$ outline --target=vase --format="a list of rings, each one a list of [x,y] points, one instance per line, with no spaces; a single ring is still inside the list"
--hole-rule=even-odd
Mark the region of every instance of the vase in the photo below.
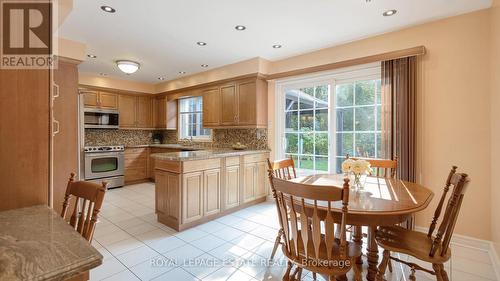
[[[364,190],[364,186],[361,180],[361,174],[354,174],[354,185],[356,189],[357,190],[359,191],[363,191]]]

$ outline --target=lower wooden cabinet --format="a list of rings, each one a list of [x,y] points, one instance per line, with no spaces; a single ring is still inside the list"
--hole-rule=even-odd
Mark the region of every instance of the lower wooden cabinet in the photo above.
[[[203,185],[204,193],[204,215],[212,215],[220,212],[221,208],[221,204],[220,200],[221,196],[220,192],[221,188],[221,183],[220,179],[221,169],[213,169],[211,170],[207,170],[203,172],[204,176],[204,187]]]
[[[192,173],[183,174],[182,179],[182,203],[183,207],[182,212],[182,223],[188,223],[202,218],[203,214],[203,172],[190,172]]]
[[[240,186],[240,166],[238,165],[236,166],[230,166],[226,167],[225,176],[225,204],[224,208],[228,209],[239,206],[240,201],[240,192],[239,194]]]
[[[161,216],[165,219],[171,221],[175,223],[179,222],[180,204],[180,175],[176,173],[167,172],[158,170],[156,173],[155,198],[155,208],[157,215]]]
[[[125,148],[125,165],[124,163],[125,172],[124,170],[125,182],[126,184],[146,180],[148,176],[149,169],[148,168],[149,148]]]
[[[255,163],[245,163],[243,166],[243,202],[251,201],[262,197],[267,196],[267,181],[266,162],[257,162]]]

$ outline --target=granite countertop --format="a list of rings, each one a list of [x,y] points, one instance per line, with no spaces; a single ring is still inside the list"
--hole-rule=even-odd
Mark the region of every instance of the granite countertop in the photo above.
[[[125,147],[128,148],[141,148],[145,147],[158,148],[167,148],[185,150],[203,150],[207,148],[200,146],[191,146],[179,144],[144,144],[142,145],[130,145]]]
[[[94,248],[76,231],[51,209],[44,205],[28,207],[0,212],[0,280],[63,280],[89,270],[100,265],[104,257]]]
[[[177,161],[182,161],[199,160],[225,157],[246,155],[250,154],[265,153],[269,152],[269,150],[236,150],[225,148],[221,149],[215,149],[195,151],[169,152],[171,153],[157,153],[151,154],[151,158],[152,157],[158,160]]]

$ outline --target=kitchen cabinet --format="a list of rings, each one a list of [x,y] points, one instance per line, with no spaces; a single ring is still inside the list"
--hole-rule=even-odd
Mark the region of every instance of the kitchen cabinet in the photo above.
[[[148,175],[149,167],[148,169],[149,148],[126,148],[125,151],[124,175],[125,179],[125,184],[134,183],[144,181],[148,179]]]
[[[106,109],[118,109],[118,95],[113,93],[98,91],[86,90],[84,89],[80,91],[83,95],[84,99],[84,106],[86,107]]]
[[[202,89],[203,107],[203,127],[216,127],[220,125],[220,87],[213,87],[203,90]]]
[[[240,185],[240,168],[239,163],[238,165],[228,166],[226,167],[225,178],[225,204],[224,208],[229,209],[238,206],[240,201],[239,195]]]
[[[267,127],[267,81],[260,79],[254,78],[236,81],[217,86],[213,86],[202,91],[203,99],[203,126],[209,128],[262,128]]]
[[[168,101],[166,97],[162,97],[154,100],[154,108],[155,110],[154,115],[155,121],[154,123],[156,128],[160,129],[175,130],[177,129],[177,100]]]
[[[156,176],[157,182],[155,185],[155,208],[157,215],[161,216],[165,219],[174,223],[179,221],[180,209],[180,193],[179,189],[180,185],[180,174],[164,171],[158,171]]]
[[[203,215],[203,172],[193,172],[182,175],[182,203],[183,207],[182,212],[182,223],[188,223],[200,219]]]
[[[119,124],[120,128],[153,128],[153,120],[152,116],[153,112],[153,102],[151,97],[145,97],[130,95],[119,95],[118,103],[119,113]]]
[[[266,156],[263,154],[252,155],[244,156],[243,173],[243,202],[247,202],[250,201],[267,196],[267,179],[268,181],[266,166]]]
[[[204,194],[203,199],[204,197],[204,216],[211,215],[220,212],[221,208],[221,204],[220,200],[221,196],[220,192],[221,190],[221,183],[220,181],[221,169],[210,169],[212,170],[207,170],[203,172],[204,180],[203,184]]]
[[[149,162],[148,163],[148,169],[149,169],[148,173],[148,177],[154,181],[155,181],[155,170],[154,172],[155,166],[155,159],[152,157],[148,157]],[[183,151],[179,149],[167,148],[159,148],[153,147],[151,148],[150,149],[150,155],[156,153],[161,153],[178,152]]]

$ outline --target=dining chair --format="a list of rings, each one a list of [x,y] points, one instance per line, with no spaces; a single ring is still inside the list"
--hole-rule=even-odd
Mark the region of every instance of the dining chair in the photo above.
[[[283,252],[288,259],[287,268],[283,280],[300,280],[303,269],[327,276],[329,280],[334,280],[338,277],[342,277],[354,267],[355,273],[355,280],[360,280],[361,274],[359,268],[355,265],[354,260],[361,255],[361,247],[355,243],[348,242],[346,238],[346,221],[348,213],[349,193],[349,179],[345,179],[342,187],[330,186],[318,186],[293,182],[275,177],[270,169],[269,175],[272,189],[275,196],[282,229],[283,242],[282,247]],[[334,223],[340,223],[341,230],[339,239],[335,237]],[[341,214],[335,213],[331,210],[338,201],[342,202],[334,208],[341,208]],[[295,264],[295,272],[290,272]]]
[[[384,280],[385,269],[389,261],[392,260],[408,265],[412,271],[408,280],[416,280],[415,273],[416,270],[421,270],[436,276],[438,281],[447,281],[449,280],[443,264],[449,260],[451,256],[451,251],[449,246],[469,179],[466,173],[456,173],[457,167],[454,165],[448,176],[442,195],[435,211],[428,233],[423,233],[411,230],[398,226],[380,227],[376,234],[376,241],[379,246],[384,249],[383,258],[380,264],[376,280]],[[402,260],[391,256],[389,252],[397,252],[411,256],[421,261],[431,263],[432,265],[432,270],[411,262]],[[453,188],[448,200],[442,220],[435,236],[433,235],[449,190],[453,185]]]
[[[105,194],[107,183],[103,182],[99,184],[91,182],[81,181],[75,181],[75,174],[71,173],[67,186],[61,215],[62,219],[66,219],[67,210],[70,205],[70,200],[75,196],[73,212],[68,223],[88,241],[91,241],[94,233],[95,227]]]
[[[294,178],[296,178],[296,173],[294,161],[292,158],[288,158],[284,159],[271,162],[270,159],[267,159],[269,171],[272,172],[274,177],[287,180]],[[271,255],[270,260],[273,260],[279,245],[280,246],[282,234],[284,229],[280,228],[277,235]],[[276,204],[278,208],[277,198],[275,197]],[[274,197],[274,191],[273,194]],[[278,218],[281,219],[281,217]],[[272,187],[272,183],[271,184]],[[281,222],[280,225],[281,226]]]

